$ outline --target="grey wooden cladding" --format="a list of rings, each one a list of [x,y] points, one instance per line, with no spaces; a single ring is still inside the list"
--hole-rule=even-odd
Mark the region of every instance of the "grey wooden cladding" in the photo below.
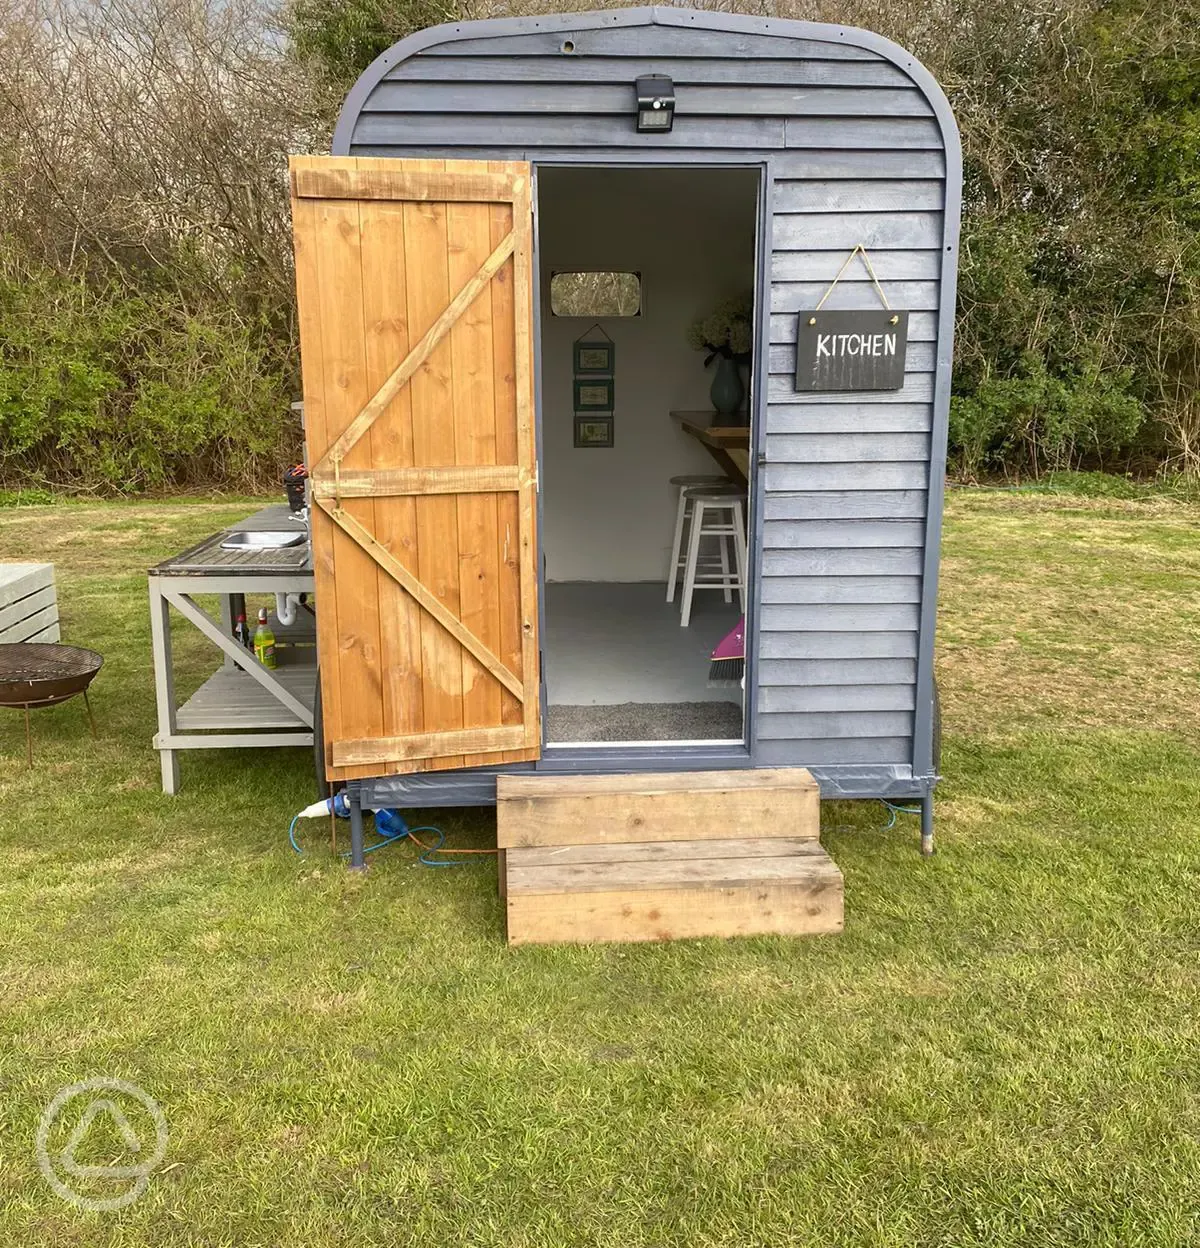
[[[904,385],[899,391],[889,392],[896,396],[896,401],[902,403],[928,402],[932,400],[935,374],[931,372],[907,373]],[[769,402],[773,405],[780,402],[790,405],[802,397],[795,389],[787,374],[771,374],[768,379],[767,389]],[[813,394],[813,400],[825,405],[842,404],[853,407],[863,403],[863,394],[851,392],[822,392]]]
[[[880,142],[874,148],[856,151],[818,150],[801,151],[793,150],[774,156],[772,166],[776,180],[803,179],[906,180],[920,178],[934,178],[945,181],[945,156],[941,150],[899,151],[891,150],[886,143]]]
[[[886,684],[912,685],[916,675],[915,660],[903,658],[802,659],[773,659],[761,659],[759,677],[763,687],[800,687],[812,689],[824,686],[878,686]]]
[[[929,436],[919,433],[868,433],[849,431],[836,433],[778,434],[771,439],[771,460],[777,465],[788,462],[800,465],[823,463],[893,463],[907,461],[926,461],[929,451]]]
[[[573,83],[568,91],[560,82],[514,84],[501,82],[443,83],[435,95],[425,83],[383,82],[372,95],[363,113],[390,113],[420,115],[431,113],[564,114],[616,115],[628,119],[631,105],[631,81],[616,83]],[[869,92],[856,87],[763,87],[753,93],[753,115],[785,117],[800,111],[814,117],[876,117],[880,115],[926,117],[932,115],[928,102],[912,89],[879,88]],[[745,111],[745,85],[687,85],[676,82],[676,116],[724,116]]]
[[[677,87],[682,84],[733,84],[744,87],[749,84],[790,87],[822,85],[845,87],[912,87],[912,81],[902,69],[882,60],[855,60],[749,59],[726,57],[691,58],[680,56],[670,58],[671,76]],[[565,81],[562,60],[531,55],[498,56],[477,55],[450,61],[442,57],[427,57],[410,60],[386,74],[383,81],[417,82],[558,83]],[[615,83],[627,88],[638,77],[661,72],[663,60],[632,57],[602,57],[575,55],[569,61],[569,80],[573,83]],[[374,95],[364,105],[364,111],[376,111]]]
[[[851,491],[803,491],[774,493],[763,501],[764,517],[769,520],[839,520],[860,519],[885,520],[898,518],[923,519],[928,500],[925,490],[909,490]]]
[[[921,595],[921,582],[918,576],[863,576],[855,577],[833,576],[763,576],[760,588],[761,602],[775,604],[804,604],[827,603],[855,604],[876,603],[918,603]]]
[[[760,607],[759,626],[764,632],[821,632],[840,631],[849,633],[916,630],[919,622],[919,605],[914,603],[896,603],[851,604],[835,603],[775,604],[765,603]]]
[[[768,517],[764,525],[764,549],[796,549],[817,547],[827,549],[881,547],[891,549],[923,546],[923,523],[919,520],[820,519],[812,520],[774,520]]]
[[[773,223],[772,243],[776,250],[823,249],[851,249],[860,243],[868,249],[937,248],[942,234],[942,213],[932,211],[925,212],[906,210],[872,212],[776,213]],[[890,300],[898,306],[906,306],[898,300]]]
[[[448,155],[475,158],[470,148],[494,143],[500,131],[520,150],[536,149],[541,141],[551,141],[560,146],[580,144],[617,151],[629,145],[630,117],[583,114],[482,116],[475,114],[436,113],[420,114],[362,113],[356,129],[356,141],[367,147],[394,144],[399,131],[416,147],[436,147]],[[742,150],[782,148],[784,120],[776,117],[677,117],[672,132],[641,135],[649,141],[643,146],[667,150],[706,147]],[[871,122],[855,120],[828,124],[867,127]]]
[[[824,237],[814,236],[808,244],[811,249],[802,251],[776,251],[772,263],[772,276],[774,280],[801,282],[820,281],[844,283],[858,288],[864,299],[877,301],[877,296],[864,265],[857,261],[843,272],[846,250],[839,245],[831,248]],[[937,281],[942,257],[937,250],[880,250],[870,251],[870,259],[885,293],[890,283],[901,281]]]
[[[785,687],[764,686],[759,703],[760,713],[779,713],[786,714],[849,711],[913,711],[915,702],[915,690],[912,684],[899,684],[895,683],[876,685],[856,682],[844,685]]]
[[[797,313],[815,308],[829,288],[830,281],[813,280],[800,282],[777,281],[772,287],[771,313]],[[890,281],[885,289],[889,304],[895,307],[917,312],[938,310],[940,291],[939,283],[935,281]],[[871,286],[860,283],[845,283],[839,282],[822,306],[829,310],[879,306],[878,297]],[[844,248],[848,252],[855,243],[850,243]]]
[[[801,464],[772,463],[768,461],[763,470],[763,488],[769,492],[785,492],[819,490],[893,490],[924,489],[928,481],[928,464],[921,462],[893,463],[860,463],[856,462]]]
[[[796,757],[802,757],[814,768],[827,764],[837,767],[849,764],[868,765],[900,765],[911,764],[912,750],[911,730],[906,736],[862,740],[851,742],[837,739],[821,740],[797,740],[760,738],[755,745],[755,758],[758,765],[793,765]]]
[[[869,149],[941,149],[941,136],[937,122],[932,118],[916,118],[902,117],[866,120],[811,117],[802,119],[788,118],[784,124],[784,146],[790,149],[803,148],[827,149],[831,147]]]
[[[362,97],[340,140],[348,154],[695,166],[770,161],[769,315],[760,489],[762,533],[759,573],[754,763],[901,769],[914,763],[914,706],[930,488],[941,507],[940,475],[931,474],[940,337],[951,333],[941,278],[951,270],[945,213],[958,211],[957,173],[948,193],[946,142],[925,72],[901,52],[841,27],[790,29],[786,22],[678,10],[614,11],[575,17],[553,15],[500,24],[490,37],[470,23],[415,38]],[[904,386],[896,392],[797,394],[794,383],[797,318],[821,300],[852,247],[865,244],[891,306],[910,312]],[[645,73],[667,73],[676,85],[677,116],[669,134],[635,134],[632,125],[632,83]],[[877,307],[879,297],[857,259],[824,304],[833,311]]]
[[[911,735],[913,715],[907,711],[837,711],[828,712],[788,713],[777,712],[763,716],[759,731],[762,738],[802,740],[817,738],[828,740],[877,737],[906,737]]]
[[[941,179],[931,178],[922,180],[899,180],[883,181],[862,179],[782,181],[776,186],[773,208],[776,213],[881,212],[910,212],[920,210],[940,211],[944,205],[944,184]],[[871,258],[876,269],[880,270],[885,261],[873,252]],[[934,267],[931,271],[919,275],[937,278],[940,274],[940,267]]]
[[[842,631],[823,632],[797,631],[763,633],[760,643],[760,657],[764,659],[819,659],[823,661],[839,659],[915,659],[917,652],[917,633],[909,631],[855,633]]]
[[[562,65],[563,79],[570,81],[575,64],[590,57],[655,57],[660,67],[673,56],[794,60],[801,59],[876,61],[883,59],[876,52],[839,42],[810,40],[681,27],[670,29],[640,26],[622,26],[615,20],[612,28],[562,25],[551,32],[452,40],[432,46],[421,53],[424,57],[545,56]],[[569,40],[573,45],[573,52],[564,54],[564,45]],[[664,44],[669,42],[670,52],[663,57]]]
[[[929,403],[906,403],[886,402],[854,404],[809,402],[805,403],[772,405],[768,412],[767,430],[769,435],[820,433],[921,433],[930,431],[933,411]]]

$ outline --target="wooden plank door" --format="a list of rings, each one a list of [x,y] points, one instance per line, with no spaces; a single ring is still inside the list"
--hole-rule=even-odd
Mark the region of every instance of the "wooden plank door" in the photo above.
[[[532,235],[530,166],[524,163],[292,157],[291,184],[306,430],[314,502],[312,532],[327,770],[332,780],[528,760],[540,754],[532,350]]]

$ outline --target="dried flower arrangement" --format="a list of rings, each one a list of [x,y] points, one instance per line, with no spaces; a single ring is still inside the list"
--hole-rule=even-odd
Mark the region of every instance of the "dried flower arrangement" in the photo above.
[[[725,300],[715,308],[710,315],[694,322],[687,331],[687,340],[692,349],[708,351],[705,367],[717,356],[745,362],[750,361],[753,335],[752,324],[752,297],[747,294]]]

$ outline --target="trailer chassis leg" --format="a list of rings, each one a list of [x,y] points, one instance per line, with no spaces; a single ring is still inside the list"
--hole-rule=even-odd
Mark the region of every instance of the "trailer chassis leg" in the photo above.
[[[349,866],[351,870],[362,871],[366,870],[364,847],[363,815],[360,788],[357,784],[351,783],[347,785],[347,795],[349,804],[351,849]]]
[[[933,795],[932,790],[924,795],[921,800],[921,838],[920,842],[921,854],[925,857],[933,856],[934,850],[933,823]]]

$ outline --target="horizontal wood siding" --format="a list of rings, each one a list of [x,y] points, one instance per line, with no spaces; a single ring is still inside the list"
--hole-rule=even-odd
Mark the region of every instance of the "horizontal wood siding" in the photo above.
[[[911,762],[916,669],[943,252],[946,164],[942,136],[928,99],[897,62],[848,42],[689,27],[682,14],[665,25],[614,13],[577,29],[547,18],[553,29],[441,42],[395,64],[362,101],[346,147],[353,154],[642,163],[772,162],[772,207],[765,460],[758,481],[763,491],[756,763],[900,765]],[[898,391],[866,394],[798,394],[794,387],[797,317],[821,301],[853,246],[864,244],[891,306],[910,311],[905,383]],[[632,83],[647,73],[669,74],[676,87],[676,119],[669,135],[635,134],[632,123]],[[831,309],[877,308],[878,298],[865,266],[856,259],[823,305]]]

